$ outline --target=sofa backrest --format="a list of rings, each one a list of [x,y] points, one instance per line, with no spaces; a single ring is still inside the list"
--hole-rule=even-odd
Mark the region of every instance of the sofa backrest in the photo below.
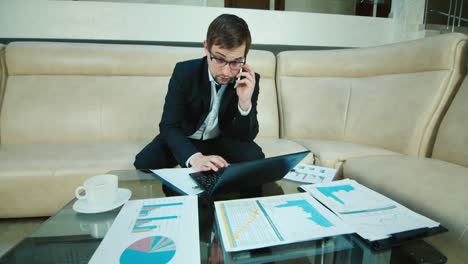
[[[7,45],[5,58],[8,74],[0,123],[2,144],[41,143],[87,143],[121,141],[150,141],[159,131],[158,126],[161,116],[169,79],[177,62],[202,57],[204,53],[202,48],[171,47],[163,46],[38,42],[15,42]],[[261,130],[260,134],[277,137],[279,128],[277,111],[276,92],[274,84],[275,58],[272,53],[264,51],[251,51],[248,58],[254,69],[263,76],[259,105]],[[264,97],[274,95],[274,99]]]
[[[468,76],[466,76],[462,84],[441,123],[436,139],[432,157],[438,159],[443,160],[468,167]]]
[[[407,42],[369,48],[316,51],[289,51],[280,53],[277,58],[277,86],[280,112],[281,136],[288,138],[339,140],[374,146],[406,154],[418,156],[426,156],[430,150],[434,140],[435,128],[440,122],[442,113],[446,110],[449,101],[460,84],[465,72],[466,35],[454,33]]]
[[[0,44],[0,115],[1,117],[1,112],[4,92],[6,79],[6,70],[4,56],[4,50],[5,46],[2,44]],[[0,136],[0,143],[1,141],[1,134]],[[0,124],[0,130],[1,128],[1,122]]]

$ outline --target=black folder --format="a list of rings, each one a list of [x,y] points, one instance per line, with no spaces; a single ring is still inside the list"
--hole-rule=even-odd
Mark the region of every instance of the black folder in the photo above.
[[[371,241],[363,238],[356,234],[359,239],[369,245],[372,249],[377,251],[384,250],[394,247],[399,246],[410,241],[421,239],[434,235],[446,232],[449,230],[441,225],[431,228],[428,227],[411,230],[406,231],[398,233],[391,234],[389,238],[379,240]]]

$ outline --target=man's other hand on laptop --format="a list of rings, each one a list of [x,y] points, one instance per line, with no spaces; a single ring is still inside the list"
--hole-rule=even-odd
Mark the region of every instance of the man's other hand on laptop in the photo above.
[[[209,170],[218,171],[219,168],[224,168],[228,166],[228,164],[225,159],[220,156],[216,155],[208,155],[206,156],[201,153],[197,153],[197,154],[193,156],[190,160],[190,165],[195,169],[201,171],[207,171]]]

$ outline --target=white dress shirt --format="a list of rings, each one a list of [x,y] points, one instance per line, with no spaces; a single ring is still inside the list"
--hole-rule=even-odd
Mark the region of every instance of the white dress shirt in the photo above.
[[[206,118],[202,124],[196,132],[188,137],[192,139],[202,140],[206,140],[214,138],[219,136],[220,132],[218,124],[218,117],[219,109],[223,95],[228,84],[223,84],[217,92],[216,87],[217,83],[208,68],[208,75],[211,85],[211,95],[210,110]],[[246,116],[250,113],[252,105],[246,112],[242,110],[238,104],[238,109],[242,116]],[[186,162],[186,166],[189,167],[190,165],[190,161],[192,157],[201,152],[197,152],[188,158]]]

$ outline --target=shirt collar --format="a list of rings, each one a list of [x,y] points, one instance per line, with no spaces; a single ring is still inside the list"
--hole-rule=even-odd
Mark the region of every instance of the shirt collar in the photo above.
[[[211,82],[215,82],[213,83],[218,84],[212,75],[210,70],[208,66],[208,75],[210,83]]]

